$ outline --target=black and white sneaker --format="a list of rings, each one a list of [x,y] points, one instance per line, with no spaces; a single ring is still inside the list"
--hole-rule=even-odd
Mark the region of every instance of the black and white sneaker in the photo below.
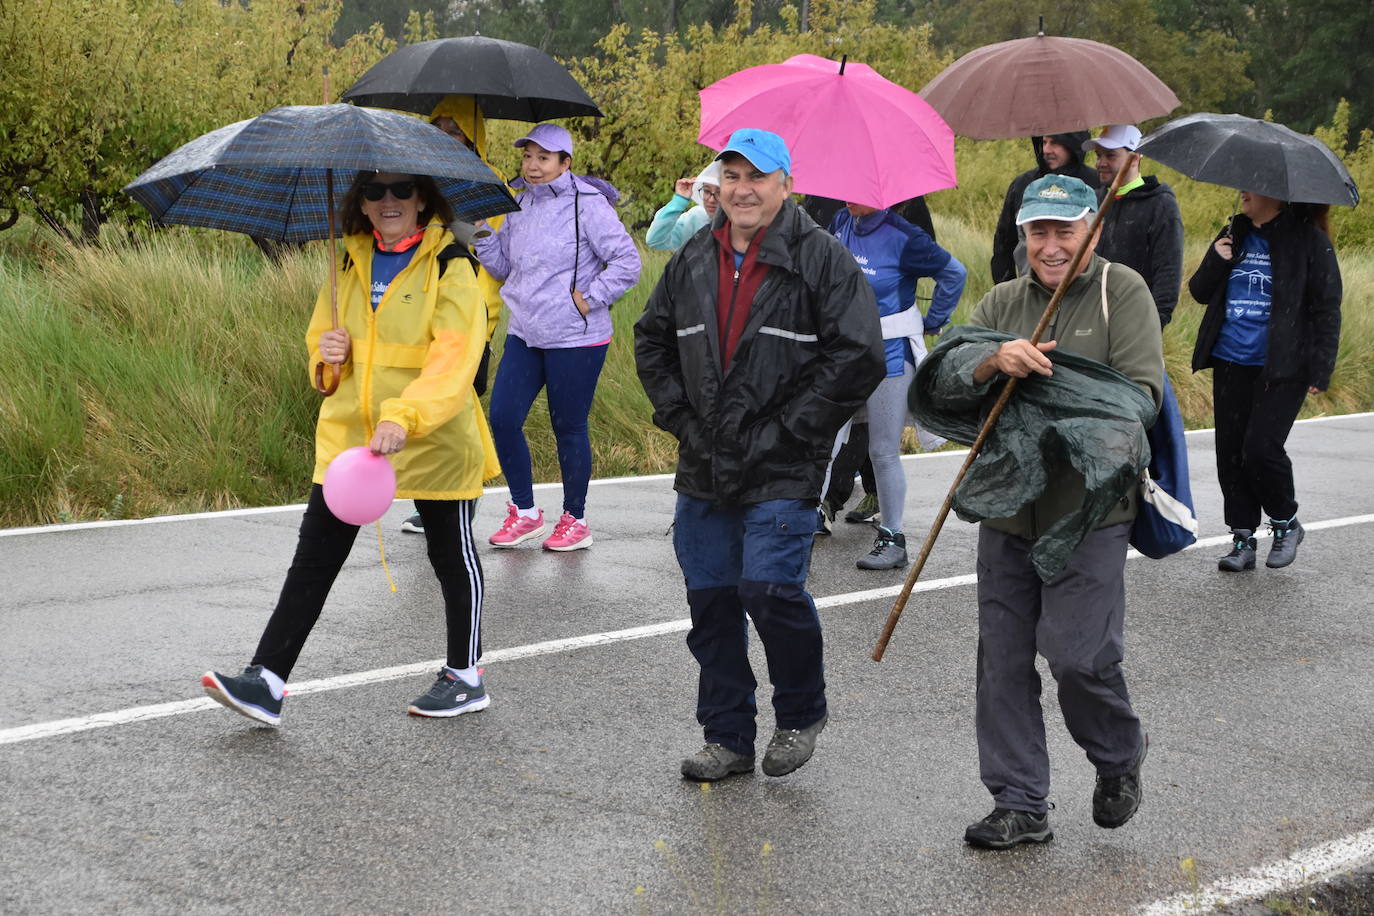
[[[427,693],[413,701],[408,708],[409,714],[427,717],[452,717],[485,709],[490,705],[490,697],[480,679],[477,685],[469,685],[446,669],[441,669],[434,684]]]
[[[262,674],[262,665],[249,665],[240,676],[225,675],[212,671],[206,672],[201,679],[202,687],[207,695],[226,707],[252,719],[271,726],[280,725],[282,699],[275,697]]]
[[[402,521],[400,528],[401,532],[417,533],[424,534],[425,532],[421,516],[417,513]]]

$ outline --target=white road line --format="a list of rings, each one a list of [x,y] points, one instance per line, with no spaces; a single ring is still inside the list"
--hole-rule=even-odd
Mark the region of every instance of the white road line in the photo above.
[[[262,507],[152,517],[148,518],[84,522],[0,529],[0,538],[15,536],[200,520],[224,519],[285,512],[299,513],[304,511],[305,504]],[[590,481],[589,486],[670,481],[674,479],[673,474],[601,478]],[[902,455],[902,461],[916,461],[966,456],[967,449]],[[1324,416],[1297,421],[1297,425],[1374,417],[1374,412]],[[508,490],[504,486],[485,488],[484,496],[503,496]],[[561,483],[541,483],[533,485],[536,491],[561,487]],[[1212,434],[1212,429],[1187,430],[1186,435]]]
[[[1288,892],[1374,860],[1374,827],[1365,831],[1302,850],[1280,861],[1254,867],[1243,874],[1222,879],[1202,887],[1194,892],[1185,892],[1145,905],[1137,910],[1137,916],[1192,916],[1213,911],[1217,906],[1266,897],[1273,894]]]
[[[0,730],[0,745],[18,743],[72,734],[90,730],[219,708],[219,704],[206,698],[150,705],[66,719],[43,722]],[[685,618],[645,626],[554,640],[486,652],[481,660],[484,665],[583,649],[687,631],[691,621]],[[407,678],[434,671],[445,663],[438,659],[290,684],[292,696],[323,692]],[[815,602],[818,608],[829,608],[894,597],[900,593],[902,585],[895,585],[818,598]],[[912,592],[925,592],[968,586],[976,583],[976,575],[967,574],[917,583]],[[1309,531],[1374,523],[1374,514],[1311,522],[1305,526]],[[1188,550],[1230,544],[1230,534],[1201,539]],[[1138,559],[1141,555],[1132,550],[1128,552],[1128,559]]]

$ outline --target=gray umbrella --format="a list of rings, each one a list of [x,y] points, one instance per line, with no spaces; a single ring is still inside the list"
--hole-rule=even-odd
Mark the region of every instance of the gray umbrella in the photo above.
[[[1197,180],[1255,193],[1283,201],[1353,206],[1359,202],[1359,192],[1344,164],[1324,143],[1312,136],[1298,133],[1282,125],[1233,114],[1198,113],[1164,123],[1141,142],[1138,152]]]

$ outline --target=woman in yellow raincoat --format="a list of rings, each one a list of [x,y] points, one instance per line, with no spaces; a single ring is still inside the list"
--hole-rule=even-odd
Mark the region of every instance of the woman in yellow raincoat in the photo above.
[[[484,480],[500,472],[485,420],[472,386],[486,340],[486,312],[470,263],[461,257],[449,262],[438,256],[454,240],[446,225],[454,215],[430,178],[423,176],[363,172],[356,179],[340,205],[346,252],[338,267],[339,329],[331,329],[329,284],[321,290],[307,334],[308,368],[321,361],[338,366],[342,376],[336,393],[322,402],[316,432],[316,461],[311,492],[295,556],[276,606],[249,666],[237,677],[208,671],[201,679],[206,693],[224,705],[260,722],[278,725],[286,682],[360,529],[333,516],[323,498],[322,482],[327,465],[344,449],[364,445],[391,458],[398,479],[397,497],[415,499],[427,536],[429,557],[443,592],[448,635],[447,663],[431,689],[408,705],[410,714],[445,718],[486,708],[490,701],[475,665],[479,659],[483,577],[472,532],[473,509]]]

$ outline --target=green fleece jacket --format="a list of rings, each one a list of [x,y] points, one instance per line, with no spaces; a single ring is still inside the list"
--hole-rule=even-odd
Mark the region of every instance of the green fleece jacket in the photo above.
[[[1164,368],[1159,318],[1149,288],[1137,273],[1121,264],[1112,264],[1107,272],[1105,312],[1103,304],[1103,270],[1109,263],[1094,254],[1088,268],[1071,283],[1042,341],[1057,340],[1060,348],[1110,366],[1147,390],[1157,407],[1161,404]],[[1032,275],[998,284],[977,304],[968,324],[1030,338],[1053,293]],[[1068,468],[1059,479],[1051,482],[1041,497],[1009,518],[985,520],[991,528],[1035,541],[1053,522],[1082,505],[1085,491],[1082,475]],[[1133,520],[1136,513],[1136,488],[1129,488],[1116,508],[1099,523],[1098,528]],[[983,394],[1006,379],[1001,374],[980,385],[972,381],[972,369],[995,350],[995,345],[985,345],[987,353],[965,363],[970,393]]]

